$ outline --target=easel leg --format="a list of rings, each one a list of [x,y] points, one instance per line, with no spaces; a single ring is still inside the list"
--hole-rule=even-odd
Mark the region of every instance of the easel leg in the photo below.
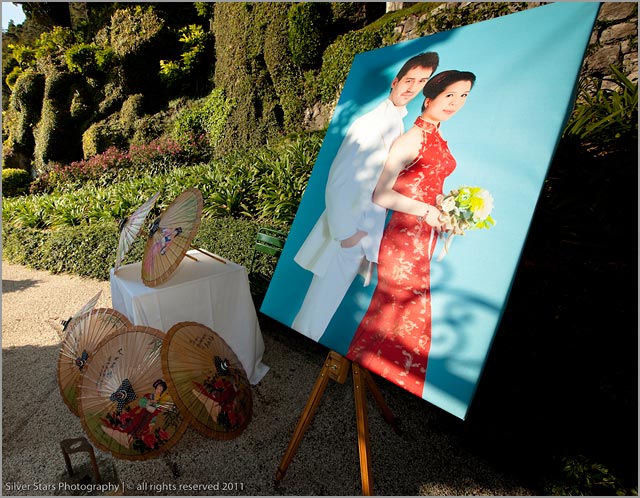
[[[373,487],[370,456],[369,434],[368,431],[366,397],[366,387],[365,380],[368,373],[356,363],[352,363],[353,382],[355,403],[358,438],[358,443],[363,496],[371,496]]]
[[[373,485],[367,415],[366,392],[368,386],[386,421],[393,426],[396,433],[400,433],[398,420],[387,406],[381,394],[367,370],[356,363],[351,362],[332,350],[327,357],[319,375],[289,444],[284,456],[276,473],[276,481],[280,481],[283,477],[297,450],[318,406],[330,378],[340,383],[344,383],[350,367],[353,374],[353,382],[358,438],[358,444],[363,495],[370,496],[373,492]]]
[[[371,376],[370,372],[364,369],[362,369],[363,376],[365,377],[367,385],[373,396],[378,406],[379,407],[386,422],[392,426],[396,434],[401,434],[399,419],[395,417],[385,402],[383,397]]]
[[[280,481],[283,477],[297,450],[304,434],[312,420],[331,375],[332,371],[337,368],[335,361],[336,353],[330,352],[325,361],[323,368],[322,368],[303,412],[299,420],[284,456],[276,473],[276,481]]]

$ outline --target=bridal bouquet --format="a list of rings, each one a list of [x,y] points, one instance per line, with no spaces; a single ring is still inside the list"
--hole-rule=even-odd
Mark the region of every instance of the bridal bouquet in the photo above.
[[[447,195],[438,195],[436,199],[436,205],[442,212],[440,219],[449,234],[446,238],[444,247],[437,261],[442,260],[448,251],[454,235],[464,235],[466,230],[483,228],[488,229],[496,223],[490,215],[494,205],[493,197],[487,190],[480,187],[463,186],[453,190]]]

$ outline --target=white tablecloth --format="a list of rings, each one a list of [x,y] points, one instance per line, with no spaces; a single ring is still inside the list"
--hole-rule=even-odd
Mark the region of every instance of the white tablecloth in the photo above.
[[[155,287],[147,287],[141,280],[141,262],[120,267],[116,275],[111,268],[110,283],[113,308],[127,316],[134,325],[145,325],[166,333],[176,323],[187,321],[200,323],[207,326],[220,335],[234,351],[244,368],[251,383],[256,385],[270,369],[262,362],[264,344],[255,309],[251,296],[247,274],[244,267],[229,261],[225,264],[192,249],[188,253],[198,261],[185,257],[169,280]]]

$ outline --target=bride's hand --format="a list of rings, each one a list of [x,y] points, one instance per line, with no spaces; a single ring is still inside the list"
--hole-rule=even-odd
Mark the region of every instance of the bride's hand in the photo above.
[[[425,222],[432,226],[435,230],[439,232],[446,231],[447,227],[443,219],[442,212],[437,208],[433,206],[430,206],[425,217]]]

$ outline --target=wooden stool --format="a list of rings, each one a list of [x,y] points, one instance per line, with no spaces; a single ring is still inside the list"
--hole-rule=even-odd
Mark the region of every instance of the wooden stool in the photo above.
[[[95,483],[101,483],[101,479],[98,466],[93,447],[89,443],[85,437],[80,437],[78,438],[66,439],[60,442],[62,450],[69,476],[73,476],[74,474],[69,455],[78,452],[85,452],[89,453],[93,469],[94,479]]]

